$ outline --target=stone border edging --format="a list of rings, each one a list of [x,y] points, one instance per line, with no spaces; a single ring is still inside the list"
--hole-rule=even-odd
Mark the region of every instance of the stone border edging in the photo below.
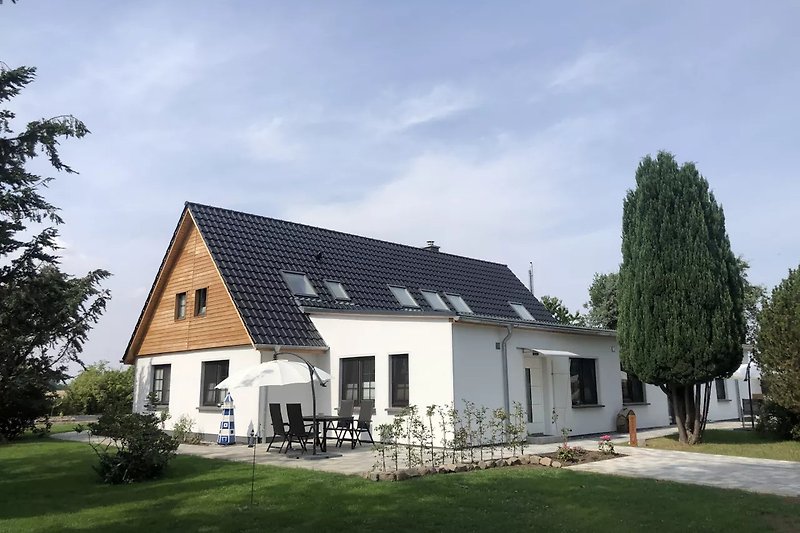
[[[395,471],[382,471],[374,470],[366,473],[364,477],[372,481],[400,481],[432,474],[444,474],[477,470],[484,470],[492,468],[525,465],[538,465],[555,468],[562,468],[563,464],[559,461],[537,455],[523,455],[500,459],[476,461],[472,463],[452,463],[434,467],[427,466],[406,468]]]

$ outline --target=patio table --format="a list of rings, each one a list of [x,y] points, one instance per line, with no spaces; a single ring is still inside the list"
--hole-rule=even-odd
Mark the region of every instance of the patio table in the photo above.
[[[352,423],[354,417],[350,416],[343,416],[319,414],[316,415],[317,427],[315,433],[321,451],[324,452],[327,450],[326,440],[328,431],[334,429],[339,421],[348,421]],[[303,417],[304,422],[313,422],[315,416],[309,415]],[[319,425],[322,424],[322,438],[320,439]]]

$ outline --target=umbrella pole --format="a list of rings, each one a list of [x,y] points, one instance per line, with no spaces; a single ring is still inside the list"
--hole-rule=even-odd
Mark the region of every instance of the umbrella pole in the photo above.
[[[251,499],[250,504],[251,508],[253,507],[254,493],[255,463],[256,465],[256,451],[257,443],[255,439],[255,435],[251,429],[251,437],[253,437],[253,456],[252,467],[251,490]]]
[[[314,383],[314,371],[312,365],[306,362],[309,368],[310,378],[311,376],[310,382],[312,394],[312,411],[313,429],[314,435],[312,441],[313,451],[313,455],[317,455],[317,435],[318,429],[316,415],[316,399]]]
[[[752,397],[751,383],[750,374],[750,364],[752,363],[752,359],[748,364],[746,376],[748,385],[749,403],[749,407],[751,415],[751,428],[754,429],[754,417]]]

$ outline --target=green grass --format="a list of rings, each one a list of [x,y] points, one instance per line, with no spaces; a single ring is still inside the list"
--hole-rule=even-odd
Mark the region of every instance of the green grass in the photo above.
[[[661,449],[758,458],[796,461],[800,461],[800,442],[775,439],[769,435],[753,431],[739,430],[706,429],[702,444],[690,446],[679,443],[677,434],[648,440],[646,442],[648,448],[657,448]]]
[[[141,531],[376,531],[594,531],[795,531],[800,530],[800,500],[650,480],[630,479],[546,468],[509,468],[425,477],[399,483],[374,483],[356,477],[293,469],[257,466],[255,506],[249,507],[251,465],[183,456],[176,457],[164,480],[125,486],[102,486],[91,468],[96,458],[86,444],[45,439],[0,446],[0,531],[111,531],[118,533]]]

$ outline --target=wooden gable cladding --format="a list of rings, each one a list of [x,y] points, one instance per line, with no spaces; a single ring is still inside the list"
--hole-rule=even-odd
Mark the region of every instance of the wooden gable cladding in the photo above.
[[[188,212],[182,222],[172,247],[168,252],[167,259],[134,340],[130,353],[140,356],[210,348],[250,345],[251,340],[206,246]],[[195,316],[195,290],[207,288],[207,304],[205,316]],[[186,307],[185,318],[177,319],[175,315],[176,294],[186,292]]]

